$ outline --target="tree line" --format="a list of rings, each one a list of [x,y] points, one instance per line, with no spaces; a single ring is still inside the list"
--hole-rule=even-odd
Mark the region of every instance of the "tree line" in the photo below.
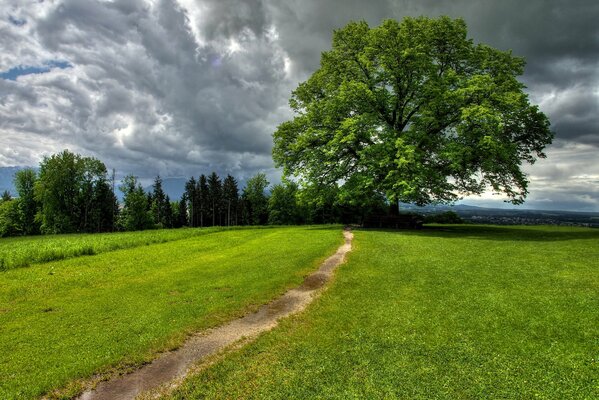
[[[249,225],[278,225],[353,222],[368,212],[377,209],[386,210],[384,198],[371,195],[366,202],[353,203],[341,201],[334,187],[319,187],[313,186],[301,189],[295,182],[285,182],[270,186],[264,173],[259,173],[248,179],[245,186],[240,190],[237,179],[231,175],[221,178],[216,172],[191,178],[185,183],[184,192],[180,199],[172,200],[164,191],[161,178],[157,175],[150,190],[146,192],[136,176],[128,175],[117,186],[114,180],[114,172],[110,177],[104,163],[92,157],[84,157],[67,150],[42,159],[38,171],[31,168],[20,170],[15,174],[14,184],[18,197],[14,198],[6,191],[0,199],[0,236],[71,233],[87,233],[168,228]],[[123,200],[119,203],[115,192],[116,188],[123,193]]]

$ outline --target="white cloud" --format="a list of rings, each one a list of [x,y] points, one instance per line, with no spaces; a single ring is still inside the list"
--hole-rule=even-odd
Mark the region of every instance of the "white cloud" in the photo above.
[[[161,176],[191,176],[216,170],[222,174],[229,172],[241,178],[263,169],[274,182],[278,179],[271,160],[272,133],[278,124],[291,117],[287,103],[291,90],[318,67],[321,52],[329,48],[332,30],[344,26],[349,20],[364,19],[374,26],[385,18],[402,18],[405,14],[464,16],[475,39],[502,48],[514,48],[515,53],[527,57],[529,65],[525,78],[532,97],[550,117],[557,132],[557,143],[548,149],[548,158],[527,169],[531,175],[530,202],[565,201],[568,194],[586,208],[596,200],[597,162],[594,155],[599,144],[599,90],[596,19],[598,6],[592,1],[579,9],[557,1],[505,2],[483,1],[475,5],[463,0],[442,3],[430,1],[345,0],[337,2],[268,0],[137,0],[101,1],[92,0],[0,0],[0,72],[19,66],[41,66],[60,59],[73,67],[40,74],[22,75],[15,81],[0,80],[0,165],[37,165],[42,157],[67,148],[83,154],[96,156],[121,174],[133,173],[142,177]]]

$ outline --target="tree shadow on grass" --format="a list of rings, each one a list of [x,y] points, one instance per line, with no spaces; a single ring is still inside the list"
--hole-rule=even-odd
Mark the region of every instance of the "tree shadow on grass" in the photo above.
[[[406,235],[427,237],[446,238],[456,238],[478,240],[501,241],[534,241],[543,242],[577,240],[595,240],[599,241],[599,229],[587,228],[578,228],[547,226],[503,226],[481,225],[437,225],[435,226],[425,226],[421,230],[370,229],[360,228],[357,230],[370,231],[375,231]]]
[[[335,224],[333,225],[307,225],[303,226],[307,230],[342,230],[344,226],[340,224]],[[302,227],[302,225],[298,226]]]

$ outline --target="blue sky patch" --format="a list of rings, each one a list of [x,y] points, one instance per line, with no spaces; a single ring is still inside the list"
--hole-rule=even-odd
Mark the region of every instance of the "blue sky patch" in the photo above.
[[[21,26],[25,25],[27,21],[25,19],[21,19],[14,17],[11,15],[9,15],[8,19],[10,23],[11,23],[16,26]]]
[[[0,73],[0,79],[11,80],[16,80],[20,76],[31,74],[35,74],[46,73],[50,71],[55,68],[65,69],[72,67],[71,63],[64,61],[53,60],[48,62],[41,66],[25,66],[21,65],[12,68],[7,71]]]

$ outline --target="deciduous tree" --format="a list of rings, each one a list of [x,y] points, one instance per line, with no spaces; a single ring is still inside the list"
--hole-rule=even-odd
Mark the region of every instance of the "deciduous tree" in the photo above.
[[[528,181],[521,164],[535,162],[537,157],[545,157],[542,149],[552,141],[548,118],[529,99],[517,77],[523,73],[524,59],[468,39],[466,24],[460,19],[420,17],[386,21],[378,28],[371,28],[364,22],[353,22],[334,32],[331,50],[323,53],[320,68],[293,92],[290,104],[296,115],[293,119],[280,125],[274,135],[273,157],[277,166],[282,166],[286,176],[298,176],[303,185],[339,185],[341,194],[355,195],[366,192],[381,192],[393,203],[398,200],[420,204],[455,201],[464,195],[480,194],[489,188],[496,192],[506,194],[511,203],[522,203],[527,194]]]
[[[60,153],[45,158],[40,164],[39,177],[34,186],[35,199],[40,205],[37,218],[41,223],[41,230],[45,233],[63,233],[87,231],[96,231],[101,229],[102,221],[111,219],[113,214],[114,198],[108,182],[106,166],[100,161],[91,157],[83,157],[66,150]]]

